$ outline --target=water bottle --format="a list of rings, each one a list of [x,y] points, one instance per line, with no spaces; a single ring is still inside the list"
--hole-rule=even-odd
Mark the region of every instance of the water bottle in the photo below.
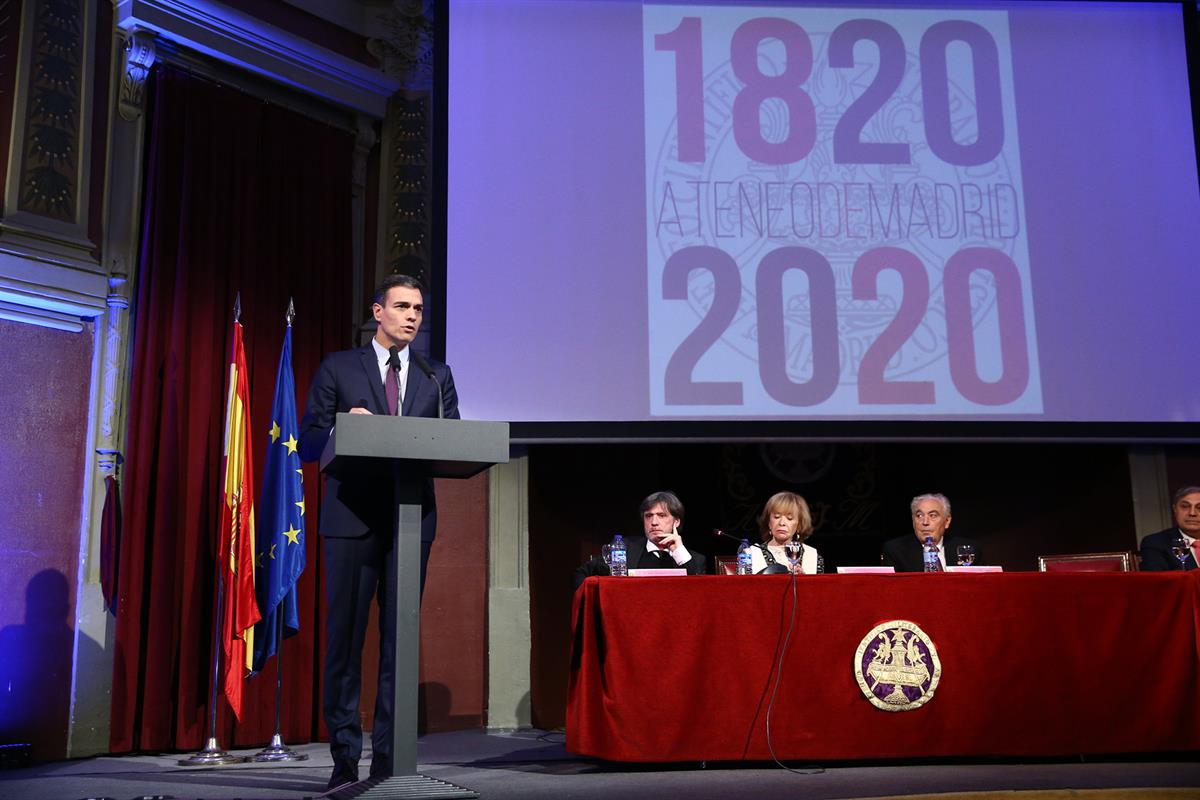
[[[753,563],[751,547],[747,539],[742,539],[737,551],[737,569],[736,571],[738,575],[749,575],[753,574]]]
[[[627,562],[627,550],[625,542],[621,534],[616,534],[611,544],[610,556],[611,560],[610,569],[611,575],[615,577],[623,577],[628,575]]]
[[[816,574],[825,574],[825,564],[824,557],[818,553],[817,559]]]
[[[931,537],[925,537],[923,558],[924,562],[924,572],[928,573],[942,571],[939,557],[938,548]]]

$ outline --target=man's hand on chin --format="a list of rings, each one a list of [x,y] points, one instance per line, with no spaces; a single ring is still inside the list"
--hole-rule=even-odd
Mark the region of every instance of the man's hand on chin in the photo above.
[[[674,532],[664,536],[659,540],[655,542],[658,547],[669,552],[673,552],[676,547],[682,544],[682,539],[678,532]]]

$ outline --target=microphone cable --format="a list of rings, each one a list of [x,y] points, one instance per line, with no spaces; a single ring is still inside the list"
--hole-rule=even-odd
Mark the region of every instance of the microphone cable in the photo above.
[[[767,709],[765,722],[768,751],[773,761],[781,768],[795,774],[807,775],[824,773],[824,769],[819,767],[811,769],[798,769],[789,767],[780,761],[776,754],[773,746],[771,728],[771,719],[777,696],[780,681],[782,677],[783,661],[786,655],[796,620],[798,603],[797,573],[791,572],[791,583],[792,608],[787,628],[774,669],[775,677]]]

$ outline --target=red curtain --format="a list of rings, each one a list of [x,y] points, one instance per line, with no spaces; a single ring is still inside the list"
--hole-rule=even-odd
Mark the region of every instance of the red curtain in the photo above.
[[[160,68],[154,78],[138,281],[124,499],[125,523],[119,554],[119,607],[117,615],[110,746],[112,751],[197,749],[207,734],[215,587],[214,552],[217,533],[224,406],[234,298],[240,291],[250,385],[255,464],[264,464],[273,386],[289,297],[295,298],[294,364],[300,404],[322,355],[350,344],[352,136],[261,100],[169,68]],[[285,642],[283,736],[292,743],[321,737],[319,690],[323,612],[316,528],[318,475],[314,464],[305,467],[308,566],[299,583],[301,633]],[[273,731],[275,658],[262,674],[247,681],[245,717],[237,724],[218,693],[218,734],[225,747],[266,742]]]

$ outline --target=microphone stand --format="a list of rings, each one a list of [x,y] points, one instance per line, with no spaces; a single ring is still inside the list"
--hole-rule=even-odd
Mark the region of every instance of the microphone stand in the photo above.
[[[434,382],[437,391],[438,399],[437,408],[438,412],[437,419],[444,419],[444,406],[443,389],[431,366],[425,358],[418,352],[410,347],[410,357],[415,364],[422,370],[422,372]]]

